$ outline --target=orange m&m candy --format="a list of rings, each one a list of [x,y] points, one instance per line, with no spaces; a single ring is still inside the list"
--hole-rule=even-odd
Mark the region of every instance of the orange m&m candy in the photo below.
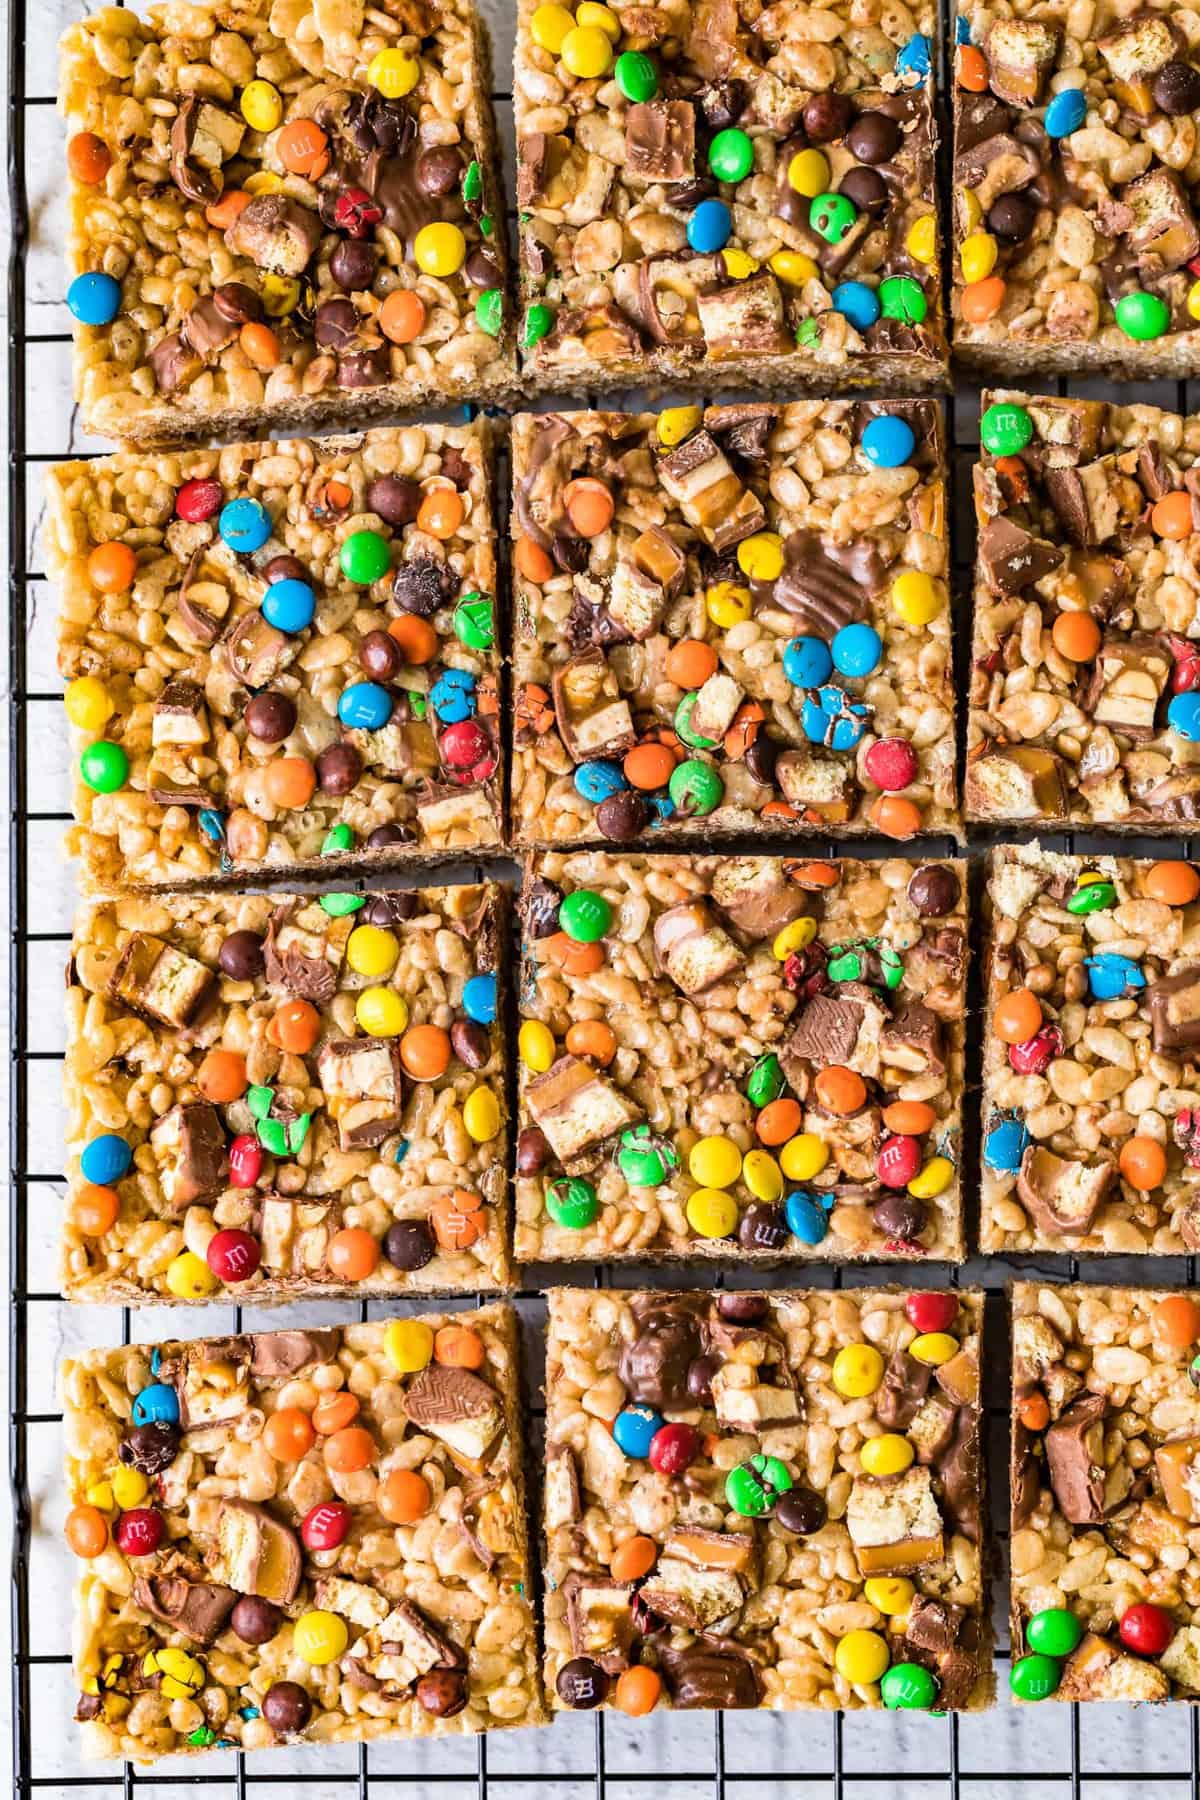
[[[387,628],[388,633],[398,645],[407,665],[418,667],[430,662],[436,654],[439,642],[436,630],[428,621],[416,614],[404,613],[392,621]]]
[[[469,1248],[484,1235],[486,1220],[481,1196],[469,1190],[455,1189],[450,1193],[437,1196],[430,1207],[430,1221],[439,1245],[445,1250],[461,1250]]]
[[[1121,1176],[1129,1185],[1142,1192],[1147,1192],[1161,1186],[1167,1170],[1166,1152],[1156,1139],[1146,1136],[1132,1136],[1123,1145],[1118,1159]]]
[[[245,1057],[237,1052],[213,1049],[204,1057],[197,1074],[197,1084],[203,1097],[216,1105],[228,1104],[241,1097],[249,1085]]]
[[[989,74],[987,62],[981,50],[969,44],[960,46],[958,50],[957,73],[958,85],[965,90],[976,93],[986,92],[989,82]]]
[[[371,1434],[365,1427],[352,1425],[335,1432],[324,1441],[324,1459],[327,1467],[334,1473],[355,1473],[370,1466],[376,1455],[376,1446]]]
[[[1036,996],[1028,988],[1018,988],[1008,992],[997,1001],[992,1020],[994,1033],[1002,1041],[1012,1045],[1025,1043],[1034,1036],[1041,1026],[1043,1017],[1042,1008]]]
[[[538,585],[543,585],[552,578],[555,572],[555,566],[549,554],[529,536],[523,536],[517,540],[514,553],[514,561],[519,572],[527,579]]]
[[[88,574],[93,586],[103,593],[118,593],[130,588],[135,578],[137,565],[135,553],[129,546],[118,542],[108,542],[97,545],[88,556]]]
[[[612,1061],[617,1049],[616,1037],[610,1026],[601,1021],[579,1021],[569,1027],[564,1040],[567,1051],[576,1056],[589,1058],[605,1067]]]
[[[320,1015],[308,1000],[292,999],[283,1003],[267,1026],[266,1034],[269,1041],[290,1054],[303,1055],[308,1053],[316,1043],[321,1027]]]
[[[584,975],[594,973],[603,966],[606,957],[602,942],[580,942],[570,937],[566,932],[558,931],[542,941],[547,960],[571,975]]]
[[[960,306],[963,319],[969,323],[985,323],[999,311],[1003,303],[1007,286],[1001,277],[993,275],[982,280],[969,284],[963,288],[960,299]]]
[[[400,1054],[403,1067],[414,1080],[423,1081],[435,1080],[445,1073],[451,1059],[451,1041],[447,1032],[440,1027],[430,1024],[421,1024],[411,1028],[401,1037]]]
[[[925,1102],[913,1101],[896,1101],[883,1110],[882,1121],[888,1132],[895,1135],[919,1137],[932,1130],[938,1118],[933,1108]]]
[[[1154,864],[1146,874],[1145,891],[1148,896],[1170,906],[1184,906],[1190,904],[1200,893],[1200,874],[1188,863],[1181,861],[1162,861]]]
[[[268,1417],[263,1433],[263,1440],[268,1453],[276,1460],[282,1462],[297,1462],[303,1459],[315,1442],[315,1432],[308,1414],[301,1407],[289,1406],[278,1409]]]
[[[328,140],[326,134],[313,118],[299,118],[288,123],[279,133],[275,141],[276,154],[289,172],[313,181],[319,180],[329,167]]]
[[[881,795],[870,810],[870,816],[874,825],[882,834],[894,839],[905,840],[918,834],[922,824],[921,808],[913,801],[895,794]]]
[[[664,744],[648,742],[635,746],[627,752],[622,765],[625,776],[632,787],[645,791],[651,791],[667,785],[676,766],[676,758]]]
[[[305,757],[285,756],[269,762],[264,773],[263,782],[266,796],[272,805],[283,810],[301,810],[311,799],[316,787],[316,776],[313,764]]]
[[[71,1217],[76,1228],[86,1236],[97,1237],[104,1235],[116,1221],[119,1211],[119,1194],[115,1188],[87,1182],[79,1191],[74,1200],[71,1211]]]
[[[218,201],[205,209],[205,220],[216,229],[223,231],[229,229],[249,204],[253,196],[245,190],[234,188],[221,195]]]
[[[819,1104],[828,1112],[838,1116],[848,1116],[860,1110],[866,1104],[867,1092],[864,1080],[856,1071],[841,1065],[832,1065],[819,1072],[814,1083],[814,1091]]]
[[[801,1107],[795,1099],[785,1096],[770,1102],[759,1111],[756,1120],[756,1131],[761,1143],[772,1147],[784,1144],[801,1129],[803,1115]]]
[[[648,1537],[639,1535],[627,1539],[613,1551],[610,1561],[610,1572],[613,1579],[621,1583],[628,1583],[649,1573],[657,1561],[658,1551],[656,1543]]]
[[[1170,540],[1181,540],[1193,535],[1193,507],[1191,495],[1183,490],[1163,495],[1152,507],[1150,523],[1157,536]]]
[[[438,1329],[434,1338],[434,1360],[443,1366],[464,1368],[473,1370],[484,1366],[485,1352],[483,1342],[478,1333],[466,1326],[448,1325]]]
[[[632,1717],[641,1717],[651,1712],[658,1702],[662,1689],[662,1679],[656,1671],[645,1665],[635,1665],[624,1670],[618,1678],[614,1695],[614,1702],[618,1709]]]
[[[331,1436],[352,1423],[360,1411],[360,1403],[355,1395],[345,1390],[339,1390],[320,1400],[311,1414],[314,1431],[323,1436]]]
[[[413,290],[399,289],[387,296],[379,312],[379,326],[385,337],[402,346],[415,340],[425,326],[427,310],[421,297]]]
[[[464,503],[455,488],[438,486],[426,493],[419,508],[416,522],[419,529],[441,541],[450,539],[461,525],[465,514]]]
[[[1035,1392],[1020,1400],[1017,1407],[1018,1417],[1026,1429],[1037,1432],[1043,1431],[1049,1422],[1049,1407],[1045,1396],[1039,1392]]]
[[[107,1546],[109,1537],[108,1523],[103,1514],[98,1508],[90,1505],[78,1505],[71,1509],[65,1521],[64,1532],[68,1544],[76,1556],[91,1559],[101,1554]]]
[[[326,1247],[326,1262],[332,1274],[345,1281],[360,1281],[370,1276],[378,1265],[380,1257],[380,1245],[370,1232],[360,1227],[348,1227],[335,1232]]]
[[[581,537],[590,538],[598,536],[608,528],[614,515],[615,507],[611,493],[604,483],[592,477],[580,477],[568,483],[562,492],[568,515],[575,530]]]
[[[239,343],[249,362],[259,371],[268,371],[278,366],[280,359],[279,341],[274,331],[261,322],[251,321],[242,326],[239,335]]]
[[[1092,661],[1099,650],[1102,636],[1099,626],[1089,613],[1065,611],[1058,614],[1052,628],[1052,641],[1056,650],[1066,659],[1073,662]]]
[[[1156,1336],[1164,1343],[1175,1348],[1185,1348],[1200,1340],[1200,1304],[1188,1294],[1173,1294],[1159,1302],[1152,1313],[1152,1325]]]
[[[718,669],[718,657],[711,644],[699,639],[683,639],[673,645],[665,657],[664,670],[667,680],[686,690],[699,689]]]
[[[432,1497],[428,1482],[415,1470],[393,1469],[379,1485],[376,1498],[377,1507],[383,1517],[393,1524],[407,1524],[416,1522],[429,1511]]]
[[[76,179],[88,185],[97,185],[104,180],[113,162],[112,154],[103,139],[91,132],[79,132],[69,140],[67,153],[69,170]]]

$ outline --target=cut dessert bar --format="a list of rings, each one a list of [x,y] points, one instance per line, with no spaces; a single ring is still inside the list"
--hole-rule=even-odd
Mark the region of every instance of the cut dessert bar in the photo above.
[[[1197,1434],[1197,1383],[1200,1372],[1200,1308],[1191,1294],[1141,1288],[1017,1283],[1012,1290],[1013,1361],[1011,1591],[1012,1690],[1019,1700],[1122,1701],[1200,1700],[1200,1609],[1190,1555],[1200,1517],[1200,1438]]]
[[[60,590],[58,657],[79,759],[72,774],[76,829],[68,836],[87,892],[206,883],[266,872],[358,871],[408,856],[496,845],[503,834],[497,738],[496,577],[489,428],[485,424],[390,427],[359,435],[118,456],[54,467],[48,477],[47,569]]]
[[[1146,833],[1184,829],[1200,814],[1200,626],[1194,557],[1200,542],[1200,421],[1149,407],[991,391],[983,395],[982,457],[974,472],[979,532],[965,802],[968,820],[984,823],[1101,826]]]
[[[68,1543],[80,1558],[73,1654],[84,1757],[144,1760],[211,1748],[243,1750],[451,1734],[542,1722],[522,1468],[515,1315],[499,1304],[475,1312],[93,1351],[63,1363]]]
[[[76,394],[87,429],[105,436],[142,444],[341,419],[358,420],[454,398],[497,399],[512,389],[515,367],[506,295],[506,253],[489,88],[489,52],[473,0],[287,0],[196,0],[192,5],[154,4],[142,18],[134,10],[105,5],[66,30],[61,47],[61,107],[70,131],[69,303],[76,325]]]
[[[1200,1251],[1200,874],[1184,861],[1147,862],[1109,855],[1077,857],[1043,851],[1036,846],[993,850],[987,893],[989,923],[984,1070],[984,1155],[981,1242],[985,1252],[1176,1253]]]
[[[351,895],[133,897],[84,909],[77,917],[68,973],[66,1087],[70,1192],[65,1229],[63,1289],[71,1299],[110,1303],[147,1295],[206,1301],[225,1288],[240,1301],[476,1290],[509,1285],[503,1033],[497,982],[507,910],[505,890],[492,884]]]
[[[1200,254],[1200,166],[1194,156],[1200,101],[1197,40],[1186,9],[1141,7],[1136,0],[1097,0],[1083,8],[1064,0],[959,0],[955,90],[953,314],[955,355],[970,366],[1004,378],[1084,373],[1187,377],[1200,371],[1196,278]]]
[[[546,1686],[554,1707],[699,1708],[980,1710],[992,1700],[979,1399],[983,1294],[891,1291],[655,1294],[559,1289],[551,1292],[546,1385]]]
[[[933,387],[945,383],[946,354],[939,286],[930,39],[935,11],[928,3],[868,17],[843,0],[818,12],[748,0],[682,0],[672,7],[586,6],[582,12],[520,0],[514,96],[525,377],[540,386],[604,388],[691,379],[785,390],[804,383]]]
[[[941,408],[934,401],[814,402],[673,407],[663,412],[519,415],[513,425],[516,709],[513,786],[516,841],[541,844],[683,836],[708,838],[714,830],[794,834],[799,824],[837,835],[879,831],[896,838],[958,829]]]
[[[522,893],[524,957],[520,982],[520,1132],[517,1149],[517,1254],[523,1261],[688,1258],[746,1261],[963,1258],[959,1137],[964,1065],[965,867],[953,862],[780,860],[754,857],[618,857],[578,852],[546,854],[532,863]]]

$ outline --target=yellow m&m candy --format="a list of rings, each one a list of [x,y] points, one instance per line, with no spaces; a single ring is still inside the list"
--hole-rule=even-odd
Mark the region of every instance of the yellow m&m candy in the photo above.
[[[477,1143],[488,1142],[497,1135],[501,1124],[500,1108],[494,1093],[489,1088],[482,1087],[474,1089],[463,1104],[463,1123],[470,1137]]]
[[[906,248],[910,256],[916,261],[924,263],[931,263],[936,256],[937,246],[936,223],[932,214],[927,214],[915,221],[906,236]]]
[[[910,570],[902,573],[894,580],[891,590],[892,605],[899,617],[908,625],[921,626],[930,623],[942,609],[942,599],[932,578],[923,572]]]
[[[788,185],[796,192],[807,198],[814,198],[827,190],[830,177],[830,166],[827,158],[819,149],[807,148],[795,154],[789,162],[787,172]]]
[[[816,921],[808,917],[795,919],[781,929],[774,939],[772,945],[772,953],[776,960],[783,962],[790,956],[812,942],[816,934]]]
[[[362,925],[352,931],[346,945],[346,960],[352,970],[359,975],[374,977],[385,975],[393,969],[399,954],[399,942],[394,933],[373,925]]]
[[[938,1366],[948,1361],[957,1354],[960,1346],[958,1340],[947,1332],[931,1332],[918,1335],[908,1346],[908,1353],[917,1360],[931,1366]]]
[[[813,1133],[801,1133],[789,1140],[780,1151],[780,1162],[785,1176],[791,1181],[806,1181],[812,1179],[824,1169],[829,1160],[829,1151],[824,1142]]]
[[[312,1666],[321,1667],[337,1660],[345,1651],[348,1641],[348,1630],[343,1620],[335,1613],[317,1610],[305,1614],[296,1622],[293,1633],[293,1647],[297,1655]]]
[[[889,1665],[890,1655],[886,1640],[877,1632],[857,1628],[840,1639],[835,1649],[835,1666],[839,1674],[852,1685],[868,1685],[879,1681]]]
[[[727,1192],[710,1188],[698,1188],[690,1197],[686,1206],[686,1216],[693,1230],[704,1238],[717,1239],[729,1236],[737,1224],[738,1210],[736,1201]]]
[[[666,408],[658,416],[656,434],[661,445],[671,449],[688,437],[700,424],[702,417],[702,408],[695,406]]]
[[[718,628],[726,630],[750,618],[752,603],[750,590],[727,582],[719,582],[706,591],[705,604],[709,618]]]
[[[864,1583],[864,1597],[876,1610],[889,1617],[896,1617],[907,1613],[911,1606],[916,1592],[914,1585],[910,1580],[900,1577],[871,1577]]]
[[[884,1370],[883,1356],[875,1347],[865,1343],[844,1346],[838,1353],[833,1363],[832,1378],[836,1390],[846,1398],[861,1398],[874,1393],[882,1381]]]
[[[103,683],[95,677],[83,676],[72,681],[65,691],[64,702],[68,718],[73,725],[83,731],[99,733],[111,716],[114,709],[111,695]]]
[[[960,250],[960,261],[964,282],[971,284],[986,279],[992,273],[997,261],[998,249],[996,238],[987,232],[978,231],[970,233],[963,241]]]
[[[355,1018],[360,1027],[369,1035],[377,1037],[400,1035],[406,1029],[410,1010],[403,998],[392,989],[380,986],[372,986],[359,993],[355,1005]]]
[[[254,130],[263,133],[273,131],[279,124],[283,115],[283,102],[279,92],[269,81],[255,78],[243,90],[240,103],[241,112],[248,125]]]
[[[742,1168],[742,1155],[737,1145],[728,1137],[711,1136],[700,1139],[689,1153],[689,1171],[693,1179],[703,1188],[727,1189],[737,1180]]]
[[[579,79],[596,79],[606,74],[612,59],[612,41],[606,32],[595,26],[575,26],[567,33],[561,48],[562,59],[569,73]]]
[[[394,99],[404,97],[416,87],[420,78],[420,65],[417,60],[395,47],[390,47],[377,52],[368,66],[367,75],[368,81],[386,98]]]
[[[414,258],[418,266],[424,273],[441,278],[454,274],[462,265],[466,256],[466,239],[458,226],[448,223],[434,223],[423,227],[416,235],[413,247]]]
[[[545,4],[537,7],[532,18],[530,28],[535,44],[555,56],[560,54],[564,40],[574,26],[573,16],[565,6],[557,4]]]
[[[425,1368],[432,1358],[434,1338],[433,1329],[420,1319],[399,1319],[390,1321],[385,1330],[384,1345],[387,1356],[399,1373],[415,1373]]]
[[[914,1459],[914,1448],[905,1437],[896,1433],[886,1433],[864,1442],[860,1454],[860,1461],[863,1471],[870,1476],[879,1477],[900,1474],[911,1465]]]
[[[737,549],[737,562],[742,571],[750,580],[775,581],[782,572],[784,564],[783,540],[779,534],[772,532],[760,532],[742,540]]]
[[[532,1073],[545,1073],[555,1060],[556,1046],[553,1034],[546,1025],[538,1021],[527,1020],[521,1026],[518,1038],[518,1047],[522,1062]]]
[[[220,1284],[204,1260],[191,1251],[184,1251],[174,1258],[167,1268],[166,1281],[169,1291],[176,1297],[182,1299],[196,1299],[203,1298],[214,1292]]]
[[[761,1149],[753,1149],[746,1154],[742,1167],[742,1178],[753,1197],[768,1204],[777,1202],[783,1195],[784,1183],[779,1166],[769,1152]]]
[[[801,286],[818,275],[818,266],[812,258],[803,253],[781,250],[772,255],[769,260],[769,268],[780,280],[791,286]]]

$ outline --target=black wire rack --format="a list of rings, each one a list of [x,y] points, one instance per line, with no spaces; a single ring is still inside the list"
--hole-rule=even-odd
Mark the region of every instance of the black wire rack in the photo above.
[[[52,1365],[60,1345],[151,1338],[157,1330],[196,1335],[253,1326],[236,1307],[161,1322],[158,1312],[67,1308],[53,1289],[53,1244],[63,1197],[60,1134],[45,1119],[48,1091],[60,1083],[62,1054],[57,990],[69,936],[61,906],[71,877],[54,874],[48,847],[69,822],[53,772],[63,736],[60,693],[32,627],[48,600],[31,535],[40,465],[81,453],[51,436],[31,393],[52,357],[61,371],[70,352],[61,313],[47,307],[53,329],[31,331],[30,251],[44,246],[42,211],[32,220],[30,172],[45,168],[53,84],[45,41],[60,23],[47,5],[8,0],[8,174],[11,232],[8,279],[9,814],[9,1151],[12,1794],[18,1800],[57,1793],[152,1800],[189,1790],[240,1800],[294,1788],[308,1800],[518,1800],[531,1789],[565,1800],[633,1800],[659,1789],[680,1800],[862,1800],[896,1788],[909,1800],[1008,1800],[1033,1787],[1041,1800],[1119,1800],[1150,1785],[1166,1800],[1200,1800],[1200,1708],[1180,1706],[1132,1714],[1124,1708],[1067,1706],[1013,1709],[1006,1701],[1005,1553],[1008,1380],[1003,1289],[1013,1276],[1195,1285],[1198,1259],[975,1261],[961,1268],[805,1270],[805,1282],[836,1287],[901,1280],[983,1286],[989,1298],[987,1401],[1000,1695],[998,1709],[978,1716],[663,1714],[635,1723],[611,1714],[561,1716],[553,1727],[457,1740],[170,1760],[147,1769],[77,1761],[65,1606],[74,1571],[61,1541],[60,1429]],[[978,446],[978,391],[958,385],[949,407],[953,505],[955,650],[961,752],[969,665],[969,603],[973,532],[970,466]],[[523,1325],[529,1414],[540,1438],[540,1328],[544,1287],[570,1280],[636,1287],[640,1276],[663,1285],[663,1272],[559,1267],[528,1271],[516,1299]],[[964,1167],[978,1166],[978,1042],[969,1040]],[[1181,383],[1159,383],[1129,395],[1179,411],[1197,411],[1200,395]],[[496,0],[496,69],[508,73],[514,0]],[[980,968],[975,965],[969,1018],[980,1018]],[[943,29],[939,59],[945,94],[951,36]],[[321,1317],[345,1322],[355,1309],[326,1306]],[[982,873],[977,853],[972,862],[972,896],[977,905]],[[767,1285],[795,1285],[798,1275],[779,1269]],[[1069,384],[1071,393],[1100,394],[1095,382]],[[945,840],[924,847],[935,856],[956,848]],[[493,95],[503,124],[510,97]],[[678,1286],[702,1278],[681,1270]]]

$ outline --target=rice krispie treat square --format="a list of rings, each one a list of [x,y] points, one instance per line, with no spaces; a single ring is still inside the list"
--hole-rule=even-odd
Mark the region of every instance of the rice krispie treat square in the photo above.
[[[542,1722],[522,1467],[516,1320],[511,1308],[495,1305],[475,1312],[93,1351],[63,1363],[68,1543],[79,1559],[73,1651],[84,1756],[140,1761],[212,1748],[248,1750],[475,1732]]]
[[[489,426],[479,423],[382,428],[358,435],[118,456],[52,467],[47,476],[46,568],[59,589],[58,658],[73,735],[73,830],[68,837],[86,892],[204,884],[270,873],[357,871],[410,857],[497,845],[503,830],[497,723],[496,567]]]
[[[936,401],[814,402],[678,406],[659,413],[519,414],[513,426],[516,710],[513,785],[516,841],[533,844],[710,836],[715,830],[790,835],[805,827],[838,837],[877,831],[901,840],[922,831],[958,831],[942,413]]]
[[[1033,846],[992,851],[986,902],[988,917],[981,1248],[1000,1254],[1046,1249],[1077,1254],[1178,1254],[1200,1249],[1200,874],[1188,862],[1055,854]]]
[[[969,822],[1114,828],[1145,833],[1186,831],[1200,810],[1200,629],[1194,560],[1200,545],[1200,421],[1150,407],[992,391],[983,394],[982,453],[973,475],[979,532],[965,802]]]
[[[507,891],[490,884],[357,894],[133,897],[92,906],[77,915],[68,973],[66,1077],[69,1194],[64,1241],[64,1290],[70,1299],[122,1303],[147,1295],[202,1302],[222,1293],[241,1302],[489,1289],[509,1286],[503,990],[499,980]]]
[[[1200,370],[1197,203],[1200,199],[1200,166],[1194,153],[1200,114],[1200,44],[1189,10],[1128,0],[959,0],[955,73],[953,314],[955,354],[966,364],[1002,378],[1100,372],[1111,377],[1186,377]]]
[[[75,320],[75,392],[88,431],[141,444],[369,417],[452,399],[497,400],[510,391],[516,371],[506,292],[505,230],[489,92],[491,55],[472,0],[237,0],[168,1],[145,12],[104,5],[66,30],[60,48],[60,107],[70,129],[69,306]]]
[[[1200,1608],[1189,1555],[1200,1519],[1200,1438],[1196,1430],[1200,1355],[1200,1308],[1191,1294],[1138,1288],[1017,1282],[1012,1289],[1013,1364],[1010,1685],[1018,1700],[1111,1701],[1200,1700]]]
[[[976,1291],[636,1293],[560,1289],[551,1292],[546,1387],[546,1687],[552,1707],[609,1706],[639,1716],[659,1705],[683,1708],[982,1710],[993,1696],[979,1396],[983,1295]]]
[[[533,860],[522,891],[516,1249],[522,1261],[698,1259],[731,1263],[963,1258],[960,1149],[967,938],[964,864],[947,861],[813,861],[736,856],[618,858],[590,852],[554,853]]]
[[[584,2],[582,8],[520,0],[514,87],[524,375],[540,387],[600,389],[693,381],[791,391],[798,385],[932,388],[947,379],[935,191],[931,60],[932,4],[864,12],[844,0],[820,8],[742,0],[675,0],[658,8]]]

